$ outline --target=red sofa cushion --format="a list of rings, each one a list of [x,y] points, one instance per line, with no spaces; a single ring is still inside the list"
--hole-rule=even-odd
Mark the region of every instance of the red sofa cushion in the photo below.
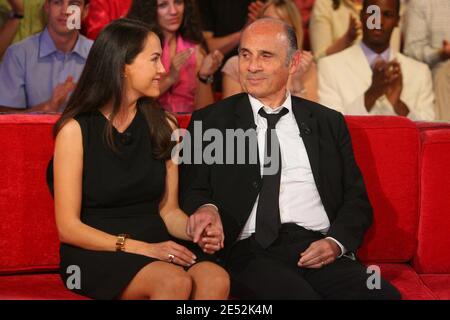
[[[420,181],[421,187],[421,214],[418,233],[418,243],[417,252],[414,259],[414,265],[416,270],[420,273],[438,274],[443,273],[450,274],[450,198],[449,194],[450,176],[450,130],[427,130],[421,133],[422,140],[421,161],[421,177]]]
[[[55,226],[53,202],[46,185],[46,166],[52,155],[54,146],[51,130],[58,116],[37,115],[16,115],[12,116],[0,116],[0,133],[1,141],[0,166],[1,170],[0,181],[0,239],[0,273],[27,271],[56,270],[59,262],[59,242]]]
[[[393,262],[406,262],[411,260],[416,247],[416,236],[418,221],[418,166],[419,138],[418,131],[414,123],[406,118],[379,116],[370,117],[358,116],[347,116],[346,118],[351,135],[356,160],[362,172],[370,200],[374,210],[374,223],[366,235],[364,243],[357,255],[364,261]]]
[[[4,276],[0,276],[0,300],[79,300],[90,300],[83,296],[76,294],[65,288],[59,274],[35,274],[33,275],[24,275]]]
[[[433,293],[438,299],[443,300],[450,300],[450,274],[441,274],[439,275],[420,275],[420,277],[423,282]]]
[[[387,280],[398,289],[402,296],[402,300],[433,300],[438,297],[429,288],[425,286],[422,280],[412,267],[407,264],[393,263],[395,264],[382,263],[380,264],[375,264],[380,267],[381,275],[383,278]]]

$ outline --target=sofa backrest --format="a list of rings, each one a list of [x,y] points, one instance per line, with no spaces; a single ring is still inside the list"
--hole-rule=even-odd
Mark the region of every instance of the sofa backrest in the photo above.
[[[59,243],[55,226],[53,203],[45,182],[45,172],[47,164],[52,155],[54,145],[51,130],[58,116],[30,115],[2,115],[0,119],[0,233],[0,273],[4,273],[46,270],[56,270],[59,262]],[[374,261],[405,262],[411,259],[416,248],[416,236],[418,220],[418,200],[419,194],[418,171],[419,138],[417,128],[409,119],[394,117],[346,117],[352,137],[356,159],[363,173],[370,199],[374,208],[374,223],[367,235],[363,246],[359,252],[359,257],[365,261]],[[189,121],[189,115],[179,117],[180,126],[185,127]]]
[[[7,273],[33,271],[56,270],[59,262],[59,243],[55,225],[53,202],[46,185],[46,167],[52,156],[54,144],[51,132],[53,125],[58,117],[45,115],[1,115],[0,121],[0,235],[0,273]]]
[[[435,128],[431,130],[429,128],[422,130],[421,137],[422,141],[420,169],[420,184],[421,194],[420,209],[421,213],[420,217],[418,235],[418,246],[413,263],[416,270],[420,273],[426,273],[437,274],[441,273],[450,274],[450,163],[450,130]]]
[[[379,262],[406,262],[412,259],[416,246],[416,237],[419,211],[418,206],[419,190],[418,173],[419,136],[417,128],[413,122],[406,118],[400,117],[376,116],[366,117],[348,116],[346,119],[351,135],[356,160],[362,172],[370,200],[374,210],[374,221],[372,226],[366,234],[364,243],[358,252],[359,258],[366,262],[374,261]]]

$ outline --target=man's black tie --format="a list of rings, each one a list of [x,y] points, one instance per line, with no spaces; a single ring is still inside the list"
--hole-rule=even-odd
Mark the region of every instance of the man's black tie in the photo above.
[[[281,173],[281,153],[279,145],[279,141],[275,129],[276,125],[280,118],[289,112],[285,107],[278,114],[267,114],[262,107],[259,111],[259,115],[267,119],[267,128],[265,140],[265,153],[262,187],[259,196],[256,217],[256,232],[255,234],[256,240],[263,248],[267,248],[277,239],[281,225],[279,203],[279,196]],[[270,144],[275,143],[278,147],[276,152],[278,152],[278,166],[274,169],[269,161],[272,157],[271,152],[272,148]]]

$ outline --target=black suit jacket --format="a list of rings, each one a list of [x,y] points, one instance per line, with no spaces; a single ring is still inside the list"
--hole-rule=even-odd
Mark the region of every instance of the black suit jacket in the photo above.
[[[310,162],[315,182],[323,204],[331,225],[327,235],[336,239],[350,251],[354,251],[361,245],[364,234],[372,222],[372,209],[368,199],[362,175],[355,161],[350,136],[343,115],[323,106],[301,98],[292,97],[292,109],[300,130],[301,134]],[[247,160],[245,164],[181,164],[180,184],[182,208],[189,214],[194,212],[200,206],[207,203],[215,204],[219,209],[225,233],[225,250],[235,243],[250,214],[260,189],[262,181],[259,163],[251,164]],[[252,108],[247,94],[241,93],[194,112],[188,129],[194,141],[194,121],[202,121],[202,131],[212,128],[220,130],[225,137],[225,129],[247,129],[256,128]],[[249,160],[249,149],[247,144],[245,159]],[[205,148],[210,142],[206,142],[199,148]],[[224,149],[224,154],[231,151]]]

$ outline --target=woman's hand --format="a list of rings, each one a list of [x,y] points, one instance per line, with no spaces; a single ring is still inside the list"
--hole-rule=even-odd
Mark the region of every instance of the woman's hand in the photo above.
[[[262,1],[258,0],[257,1],[251,2],[248,7],[248,11],[247,24],[249,24],[253,22],[257,19],[261,9],[264,7],[264,3]]]
[[[224,57],[222,53],[218,50],[216,50],[212,53],[209,53],[203,60],[199,71],[199,75],[203,77],[207,77],[214,74],[219,68],[221,65]]]
[[[146,243],[142,246],[138,252],[143,255],[157,259],[163,261],[176,264],[182,266],[189,267],[195,263],[196,257],[192,252],[185,247],[176,243],[173,241],[164,241],[166,242],[154,243]]]
[[[194,52],[195,51],[193,48],[189,48],[178,53],[173,57],[171,63],[169,76],[170,76],[172,80],[172,84],[177,82],[179,77],[179,73],[182,68],[187,62],[189,58]]]
[[[300,63],[298,67],[297,72],[299,72],[302,74],[304,74],[308,72],[314,62],[314,56],[308,51],[302,51],[301,56]]]

